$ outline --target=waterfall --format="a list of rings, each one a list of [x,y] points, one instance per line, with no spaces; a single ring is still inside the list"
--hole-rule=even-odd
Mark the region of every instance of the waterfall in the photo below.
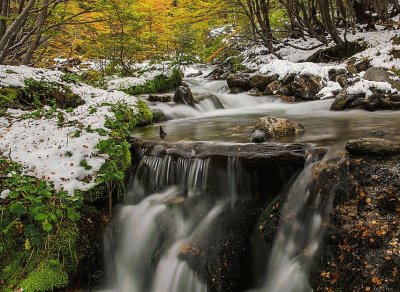
[[[267,270],[266,280],[264,285],[260,292],[268,291],[269,292],[310,292],[312,289],[309,283],[309,274],[315,256],[319,248],[321,238],[323,234],[325,221],[329,219],[329,215],[331,211],[334,197],[334,186],[328,185],[324,182],[320,182],[316,178],[320,170],[328,165],[328,160],[335,156],[335,149],[331,149],[325,156],[323,160],[314,162],[312,154],[308,157],[307,165],[294,182],[289,191],[287,199],[282,211],[281,219],[281,223],[277,232],[272,249]]]
[[[257,163],[234,156],[215,155],[211,157],[193,155],[196,150],[183,146],[189,155],[179,156],[158,144],[153,147],[139,150],[140,160],[131,181],[128,185],[127,204],[119,207],[105,234],[105,244],[107,271],[107,290],[117,292],[170,292],[245,291],[259,284],[264,270],[259,268],[263,261],[254,261],[254,255],[267,254],[265,250],[258,254],[263,245],[253,244],[253,233],[257,226],[257,220],[265,203],[275,198],[296,171],[290,164]],[[313,175],[321,163],[313,162],[312,154],[308,163],[291,187],[283,210],[282,221],[273,246],[263,291],[273,292],[310,291],[307,279],[310,266],[319,244],[324,221],[331,208],[332,197],[323,190],[317,192]],[[251,271],[258,271],[257,276]]]
[[[192,159],[176,158],[167,155],[162,157],[152,156],[144,156],[140,162],[129,188],[128,195],[130,204],[120,207],[116,214],[105,235],[107,274],[107,291],[130,292],[207,292],[207,286],[204,280],[181,258],[185,256],[185,249],[198,242],[202,242],[216,219],[226,207],[232,204],[230,195],[215,198],[207,195],[211,163],[210,159]],[[233,168],[228,166],[230,174],[235,177]],[[228,180],[224,185],[235,185]],[[239,164],[235,161],[233,165]]]

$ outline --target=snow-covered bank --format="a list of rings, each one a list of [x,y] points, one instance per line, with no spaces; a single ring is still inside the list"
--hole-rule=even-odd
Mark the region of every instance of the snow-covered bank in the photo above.
[[[66,189],[71,195],[76,190],[88,190],[94,186],[96,174],[107,159],[106,155],[99,154],[97,146],[100,141],[108,138],[109,130],[104,127],[107,117],[111,118],[115,115],[111,110],[111,105],[122,102],[127,104],[136,111],[137,98],[118,91],[107,91],[83,84],[65,84],[71,87],[72,92],[79,95],[85,103],[72,110],[57,109],[50,117],[26,118],[27,111],[9,109],[4,116],[0,118],[0,153],[23,165],[27,174],[53,183],[56,190]],[[36,80],[63,83],[61,79],[62,73],[54,70],[39,69],[23,66],[0,66],[0,87],[19,87],[24,86],[24,79],[31,78]],[[101,136],[96,130],[101,129],[107,136]]]

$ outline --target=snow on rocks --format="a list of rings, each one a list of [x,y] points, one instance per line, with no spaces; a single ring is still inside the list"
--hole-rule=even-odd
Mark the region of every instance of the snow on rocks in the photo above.
[[[8,189],[3,190],[0,194],[0,198],[4,200],[5,199],[9,196],[10,192],[10,190]]]
[[[262,66],[259,70],[261,73],[271,75],[278,75],[280,80],[291,74],[300,75],[311,75],[318,76],[322,79],[328,80],[329,76],[329,71],[332,69],[338,70],[339,69],[346,69],[344,65],[330,65],[313,63],[309,62],[297,63],[285,60],[274,60],[269,63]]]
[[[366,98],[372,95],[373,94],[372,89],[378,90],[387,93],[393,93],[397,91],[387,82],[380,82],[370,81],[362,79],[346,89],[347,93],[351,95],[361,94],[365,94]]]
[[[28,113],[20,110],[8,110],[6,115],[0,118],[0,153],[23,165],[27,174],[53,183],[56,190],[66,190],[72,195],[75,190],[88,190],[94,186],[95,175],[104,163],[107,157],[106,155],[100,155],[96,147],[100,141],[106,139],[93,130],[98,129],[104,129],[104,124],[107,118],[114,116],[110,109],[110,105],[120,102],[124,102],[136,110],[137,98],[118,91],[108,91],[92,87],[84,84],[72,85],[68,84],[74,93],[79,95],[86,103],[71,111],[58,109],[56,114],[50,118],[30,119],[23,119],[22,115]],[[38,80],[61,82],[62,73],[54,70],[39,69],[23,66],[14,67],[8,66],[0,66],[0,86],[23,86],[25,79],[30,78]],[[85,161],[90,167],[81,167],[81,161]],[[59,115],[63,116],[63,122],[60,126]]]

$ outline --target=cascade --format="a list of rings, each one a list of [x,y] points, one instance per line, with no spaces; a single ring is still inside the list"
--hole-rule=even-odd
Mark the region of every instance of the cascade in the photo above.
[[[158,292],[166,292],[209,291],[211,285],[215,291],[242,291],[252,287],[254,278],[251,254],[258,254],[252,247],[251,239],[262,204],[273,198],[271,188],[276,194],[283,184],[277,183],[279,175],[282,182],[287,181],[297,170],[289,165],[270,165],[266,167],[277,175],[261,181],[259,176],[267,173],[264,166],[251,164],[235,156],[224,156],[196,158],[190,158],[160,151],[161,145],[156,145],[150,149],[143,148],[136,153],[140,161],[128,186],[127,204],[118,208],[112,221],[105,234],[105,243],[107,271],[107,291]],[[231,265],[238,271],[244,267],[249,268],[238,277],[235,273],[230,274],[225,271],[227,264]],[[240,265],[229,262],[232,253],[236,254],[233,261],[239,261]],[[229,287],[236,277],[236,286]],[[265,189],[266,184],[270,186],[270,190]],[[296,160],[298,154],[293,154]]]

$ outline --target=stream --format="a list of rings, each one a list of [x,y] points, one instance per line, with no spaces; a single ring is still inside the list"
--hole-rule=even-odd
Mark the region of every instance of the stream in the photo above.
[[[106,285],[100,291],[141,292],[205,292],[209,291],[234,292],[250,291],[267,292],[305,292],[313,291],[307,279],[323,233],[324,222],[332,208],[333,194],[328,188],[312,192],[313,170],[330,158],[338,157],[344,150],[344,143],[353,138],[370,137],[383,137],[393,140],[400,140],[400,114],[393,112],[370,112],[355,110],[348,112],[330,112],[329,108],[332,100],[325,100],[290,104],[281,102],[276,96],[253,97],[246,94],[230,94],[226,81],[209,81],[201,76],[184,80],[194,93],[214,94],[225,108],[219,108],[209,99],[202,100],[195,108],[171,103],[149,103],[151,109],[163,112],[170,120],[166,122],[137,129],[131,135],[137,139],[159,141],[152,146],[146,145],[135,147],[135,158],[138,163],[127,186],[127,203],[116,208],[114,217],[104,234],[106,273]],[[277,139],[276,149],[266,149],[266,155],[261,157],[258,149],[247,148],[252,130],[258,119],[267,115],[288,118],[305,126],[305,134]],[[275,235],[270,244],[266,243],[259,231],[258,224],[265,209],[276,203],[277,197],[285,201]],[[213,145],[218,149],[250,149],[245,151],[250,157],[223,150],[216,154],[207,152],[207,145]],[[160,125],[168,135],[162,143],[159,136]],[[296,151],[291,148],[292,143],[302,143]],[[315,149],[322,149],[326,153],[324,159]],[[176,151],[171,151],[170,145],[180,145]]]

